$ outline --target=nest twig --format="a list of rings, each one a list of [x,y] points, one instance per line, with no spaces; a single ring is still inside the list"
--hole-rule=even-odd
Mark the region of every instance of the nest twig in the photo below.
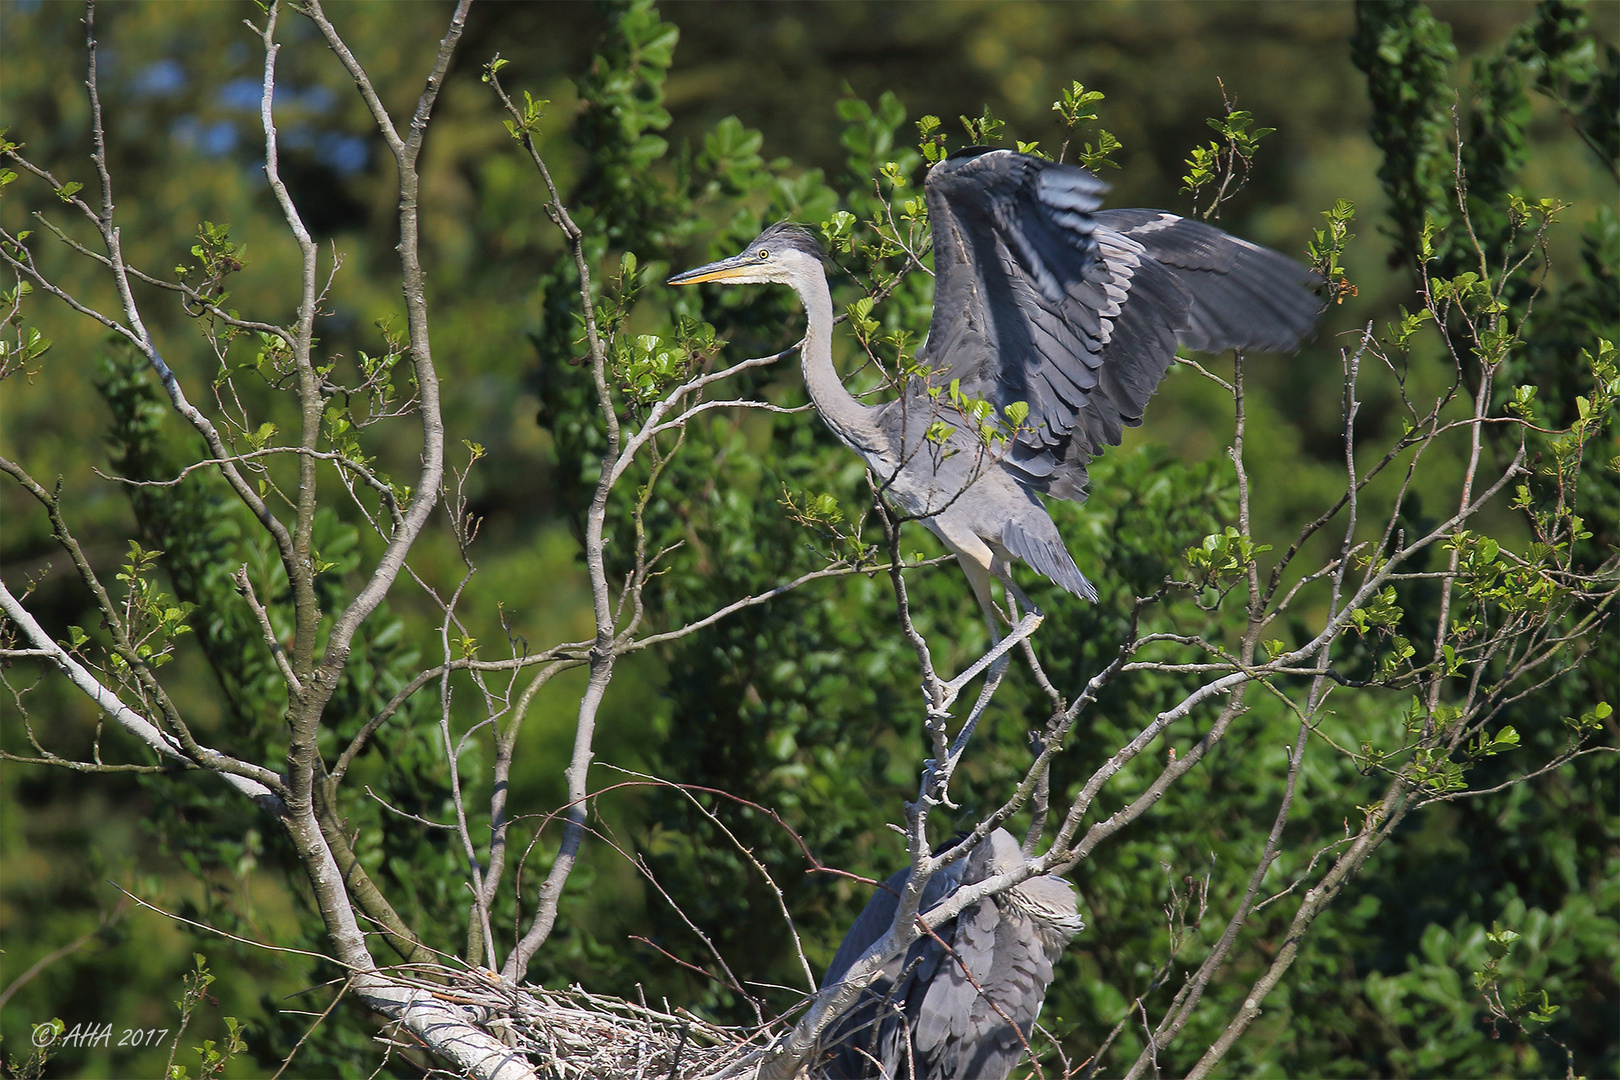
[[[587,1078],[620,1078],[640,1080],[688,1080],[720,1073],[743,1058],[763,1050],[780,1031],[780,1024],[744,1027],[715,1024],[679,1007],[654,1008],[646,1004],[591,993],[576,985],[559,991],[535,986],[512,987],[489,972],[456,972],[452,985],[420,983],[440,999],[464,1008],[470,1021],[525,1055],[538,1075],[549,1080],[583,1080]]]

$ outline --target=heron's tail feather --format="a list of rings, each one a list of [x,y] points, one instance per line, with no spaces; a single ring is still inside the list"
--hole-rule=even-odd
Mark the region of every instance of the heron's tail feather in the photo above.
[[[1022,560],[1069,592],[1090,602],[1096,602],[1098,598],[1096,590],[1080,571],[1048,518],[1045,523],[1049,536],[1032,535],[1019,521],[1009,521],[1002,532],[1002,541],[1008,552]]]

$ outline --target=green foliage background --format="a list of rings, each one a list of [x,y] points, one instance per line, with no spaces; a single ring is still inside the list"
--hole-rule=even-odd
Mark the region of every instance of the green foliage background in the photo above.
[[[583,229],[606,292],[634,287],[626,331],[659,332],[672,315],[710,322],[733,358],[784,349],[801,331],[784,292],[672,293],[658,285],[670,271],[734,250],[767,221],[875,212],[870,175],[886,160],[913,166],[916,118],[993,112],[1014,136],[1055,151],[1064,134],[1049,105],[1072,78],[1107,92],[1102,121],[1122,142],[1112,204],[1188,209],[1178,178],[1226,91],[1270,127],[1251,183],[1219,224],[1296,255],[1336,198],[1359,207],[1346,269],[1359,294],[1329,312],[1315,346],[1251,367],[1250,425],[1259,535],[1281,535],[1340,482],[1338,335],[1413,306],[1404,262],[1427,213],[1446,212],[1452,88],[1462,97],[1475,198],[1487,216],[1509,191],[1573,203],[1552,239],[1552,291],[1521,361],[1550,409],[1573,400],[1578,342],[1615,334],[1620,253],[1612,163],[1615,3],[1535,9],[1528,4],[1334,4],[492,5],[476,7],[424,154],[425,257],[449,431],[488,448],[469,482],[479,569],[463,603],[481,642],[577,640],[591,631],[576,536],[600,435],[576,339],[577,286],[532,171],[509,140],[478,70],[498,50],[506,84],[551,100],[535,135]],[[1613,766],[1598,757],[1500,795],[1424,811],[1351,888],[1223,1068],[1240,1076],[1562,1076],[1563,1051],[1487,1021],[1469,976],[1484,966],[1493,921],[1519,931],[1506,970],[1562,1007],[1547,1029],[1588,1076],[1620,1075],[1620,837]],[[891,832],[922,759],[911,654],[896,634],[887,582],[857,577],[810,587],[620,669],[603,715],[593,787],[624,781],[616,767],[726,791],[778,812],[823,863],[880,875],[904,856]],[[0,403],[4,453],[76,493],[71,516],[99,568],[123,559],[126,534],[162,551],[169,590],[199,605],[178,667],[181,704],[220,740],[274,761],[280,735],[274,678],[222,568],[246,563],[264,596],[286,588],[226,493],[202,479],[133,499],[92,470],[158,478],[193,452],[132,359],[41,301],[33,309],[56,343],[30,380],[8,379]],[[294,860],[275,830],[205,778],[97,779],[7,763],[0,789],[2,986],[115,908],[114,880],[157,905],[247,938],[320,950]],[[297,258],[257,167],[257,49],[235,4],[146,3],[102,10],[112,165],[129,257],[156,273],[188,260],[200,221],[227,222],[247,265],[231,279],[232,305],[284,315]],[[1066,956],[1044,1017],[1077,1060],[1092,1052],[1172,951],[1164,906],[1207,872],[1216,902],[1239,893],[1272,819],[1291,727],[1260,705],[1246,727],[1135,827],[1076,871],[1089,928]],[[1232,519],[1229,408],[1200,381],[1177,371],[1126,444],[1094,467],[1092,502],[1053,510],[1102,602],[1036,592],[1050,616],[1038,643],[1057,684],[1074,687],[1113,655],[1132,596],[1149,592],[1188,547]],[[864,502],[861,467],[812,416],[717,417],[694,428],[648,512],[651,533],[687,545],[653,593],[658,623],[672,625],[824,562],[816,537],[783,513],[783,491],[831,493],[849,513]],[[806,867],[797,847],[766,814],[729,800],[630,786],[600,798],[592,826],[637,853],[745,979],[795,986],[795,962],[766,887],[696,802],[713,811],[779,881],[818,972],[865,896]],[[330,999],[327,966],[194,933],[149,912],[128,912],[18,991],[0,1019],[6,1055],[22,1053],[31,1024],[48,1018],[164,1028],[194,951],[209,955],[218,1007],[198,1027],[243,1017],[251,1051],[229,1075],[269,1075],[309,1024]],[[293,194],[322,243],[344,253],[317,331],[328,353],[379,352],[377,323],[399,318],[387,162],[361,105],[313,31],[289,17],[278,101]],[[704,964],[700,944],[618,852],[593,839],[531,978],[677,1002],[723,1019],[749,1020],[735,996],[632,939]],[[0,10],[0,122],[63,179],[90,180],[78,8],[17,2]],[[343,807],[368,869],[431,946],[461,951],[460,859],[445,838],[357,799]],[[327,752],[335,751],[432,653],[432,605],[405,585],[367,625]],[[332,4],[330,12],[398,116],[409,108],[449,10],[440,4]],[[413,814],[447,817],[447,779],[433,737],[406,711],[355,765],[355,779]],[[36,508],[4,486],[0,560],[38,581],[35,600],[52,629],[85,622],[87,607]],[[1290,881],[1376,786],[1339,757],[1314,757],[1272,883]],[[544,691],[528,724],[512,790],[520,814],[557,807],[580,680],[563,675]],[[1175,675],[1104,700],[1052,776],[1065,792],[1179,691]],[[1183,1071],[1216,1033],[1288,925],[1279,903],[1245,931],[1243,952],[1163,1064]],[[917,577],[913,606],[947,668],[978,653],[985,637],[961,576],[948,567]],[[1038,692],[1007,693],[963,789],[990,803],[1028,762],[1023,731],[1043,720]],[[1549,747],[1558,723],[1620,685],[1612,634],[1581,671],[1513,719]],[[378,1057],[365,1019],[338,1011],[294,1061],[299,1075],[369,1075]],[[48,679],[25,697],[35,723],[62,752],[88,745],[95,716]],[[145,296],[173,366],[196,387],[212,381],[215,362],[183,311]],[[370,531],[334,512],[318,528],[334,591],[378,550]],[[155,1074],[162,1054],[65,1050],[56,1075]],[[459,557],[444,531],[426,536],[413,563],[430,583],[454,582]],[[1613,475],[1588,510],[1594,553],[1620,543]],[[914,274],[880,312],[889,332],[927,312],[928,286]],[[786,405],[805,401],[793,364],[739,387]],[[90,283],[84,264],[42,243],[40,261],[59,281]],[[366,448],[403,471],[417,451],[405,437]],[[0,700],[5,747],[24,751],[16,700]],[[1343,724],[1387,725],[1404,702],[1377,701]],[[1391,396],[1364,408],[1369,436],[1394,422]],[[50,200],[8,191],[8,222]],[[1127,1024],[1110,1061],[1127,1060],[1141,1045]],[[1192,956],[1219,932],[1213,919],[1184,946]],[[638,256],[632,282],[612,280],[624,251]],[[906,546],[934,555],[933,539],[914,529]],[[539,845],[523,879],[545,872]]]

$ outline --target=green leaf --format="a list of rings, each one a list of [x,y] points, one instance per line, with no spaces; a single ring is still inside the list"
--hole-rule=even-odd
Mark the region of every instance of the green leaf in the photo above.
[[[1099,128],[1097,143],[1095,147],[1088,140],[1077,155],[1078,162],[1083,166],[1094,171],[1104,167],[1111,168],[1119,168],[1118,163],[1112,160],[1110,155],[1123,148],[1123,144],[1111,133]]]

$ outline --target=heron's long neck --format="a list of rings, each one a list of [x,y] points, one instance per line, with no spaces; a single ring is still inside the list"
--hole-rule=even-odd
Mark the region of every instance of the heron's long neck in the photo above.
[[[801,365],[807,389],[820,416],[846,444],[858,449],[878,450],[881,439],[873,410],[864,405],[845,388],[834,366],[832,355],[833,311],[829,288],[825,276],[818,271],[793,283],[806,310],[807,328],[801,352]]]

